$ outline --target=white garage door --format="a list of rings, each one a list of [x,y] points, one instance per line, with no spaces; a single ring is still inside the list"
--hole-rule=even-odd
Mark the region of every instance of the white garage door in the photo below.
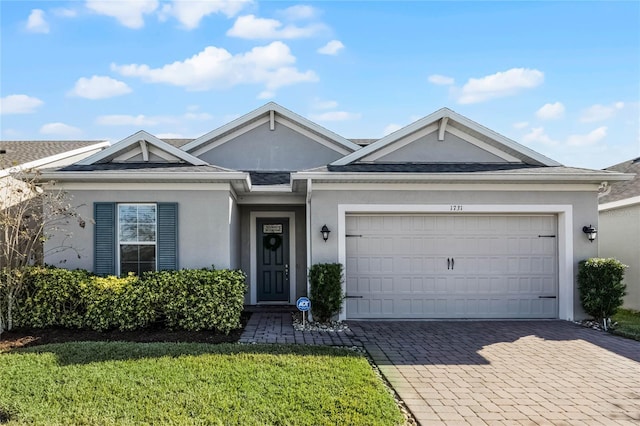
[[[558,318],[557,221],[553,215],[418,215],[348,215],[346,219],[346,266],[347,318],[365,318]]]

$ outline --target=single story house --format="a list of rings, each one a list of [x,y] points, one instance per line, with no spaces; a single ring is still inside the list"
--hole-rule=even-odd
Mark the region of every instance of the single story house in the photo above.
[[[53,179],[72,195],[82,214],[93,218],[95,223],[74,230],[73,243],[82,256],[55,254],[45,260],[54,265],[63,260],[66,268],[84,268],[99,274],[141,273],[148,270],[209,267],[242,269],[248,276],[247,304],[291,304],[308,292],[307,271],[311,264],[340,261],[345,267],[345,303],[340,319],[397,318],[560,318],[569,320],[583,315],[575,286],[578,261],[597,255],[597,247],[582,232],[583,226],[598,222],[598,193],[604,182],[628,180],[632,176],[616,172],[566,167],[445,107],[379,140],[349,140],[279,105],[269,103],[194,140],[162,140],[142,130],[70,166],[47,171],[42,178]]]
[[[599,226],[598,231],[599,257],[614,257],[630,267],[626,269],[624,281],[627,285],[627,294],[624,299],[624,307],[640,311],[640,157],[610,167],[605,170],[626,173],[635,173],[633,180],[613,182],[610,189],[599,198]]]

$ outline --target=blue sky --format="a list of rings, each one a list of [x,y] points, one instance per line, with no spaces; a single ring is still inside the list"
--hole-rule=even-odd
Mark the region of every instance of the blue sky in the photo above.
[[[567,165],[599,169],[640,156],[640,2],[377,2],[183,1],[144,0],[134,1],[87,1],[0,1],[1,46],[0,81],[0,137],[5,140],[38,139],[106,139],[116,142],[141,129],[161,137],[197,137],[272,100],[343,136],[350,138],[379,138],[444,106]]]

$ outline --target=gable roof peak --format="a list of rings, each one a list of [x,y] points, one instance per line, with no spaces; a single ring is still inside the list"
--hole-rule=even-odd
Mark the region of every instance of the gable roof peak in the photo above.
[[[120,152],[141,141],[145,141],[159,149],[168,153],[181,160],[193,165],[207,165],[208,163],[160,139],[148,132],[140,129],[139,131],[99,152],[76,163],[79,165],[91,165],[99,162]]]

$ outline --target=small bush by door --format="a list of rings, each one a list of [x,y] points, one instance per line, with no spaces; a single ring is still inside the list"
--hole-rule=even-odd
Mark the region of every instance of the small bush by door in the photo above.
[[[578,284],[580,295],[580,299],[585,312],[603,324],[605,329],[607,329],[607,323],[610,317],[622,306],[626,288],[626,285],[622,282],[624,275],[624,271],[627,266],[613,258],[591,258],[579,263]]]
[[[309,270],[311,310],[315,320],[321,322],[326,322],[339,313],[342,307],[344,296],[342,292],[343,272],[342,264],[336,263],[313,264]]]

